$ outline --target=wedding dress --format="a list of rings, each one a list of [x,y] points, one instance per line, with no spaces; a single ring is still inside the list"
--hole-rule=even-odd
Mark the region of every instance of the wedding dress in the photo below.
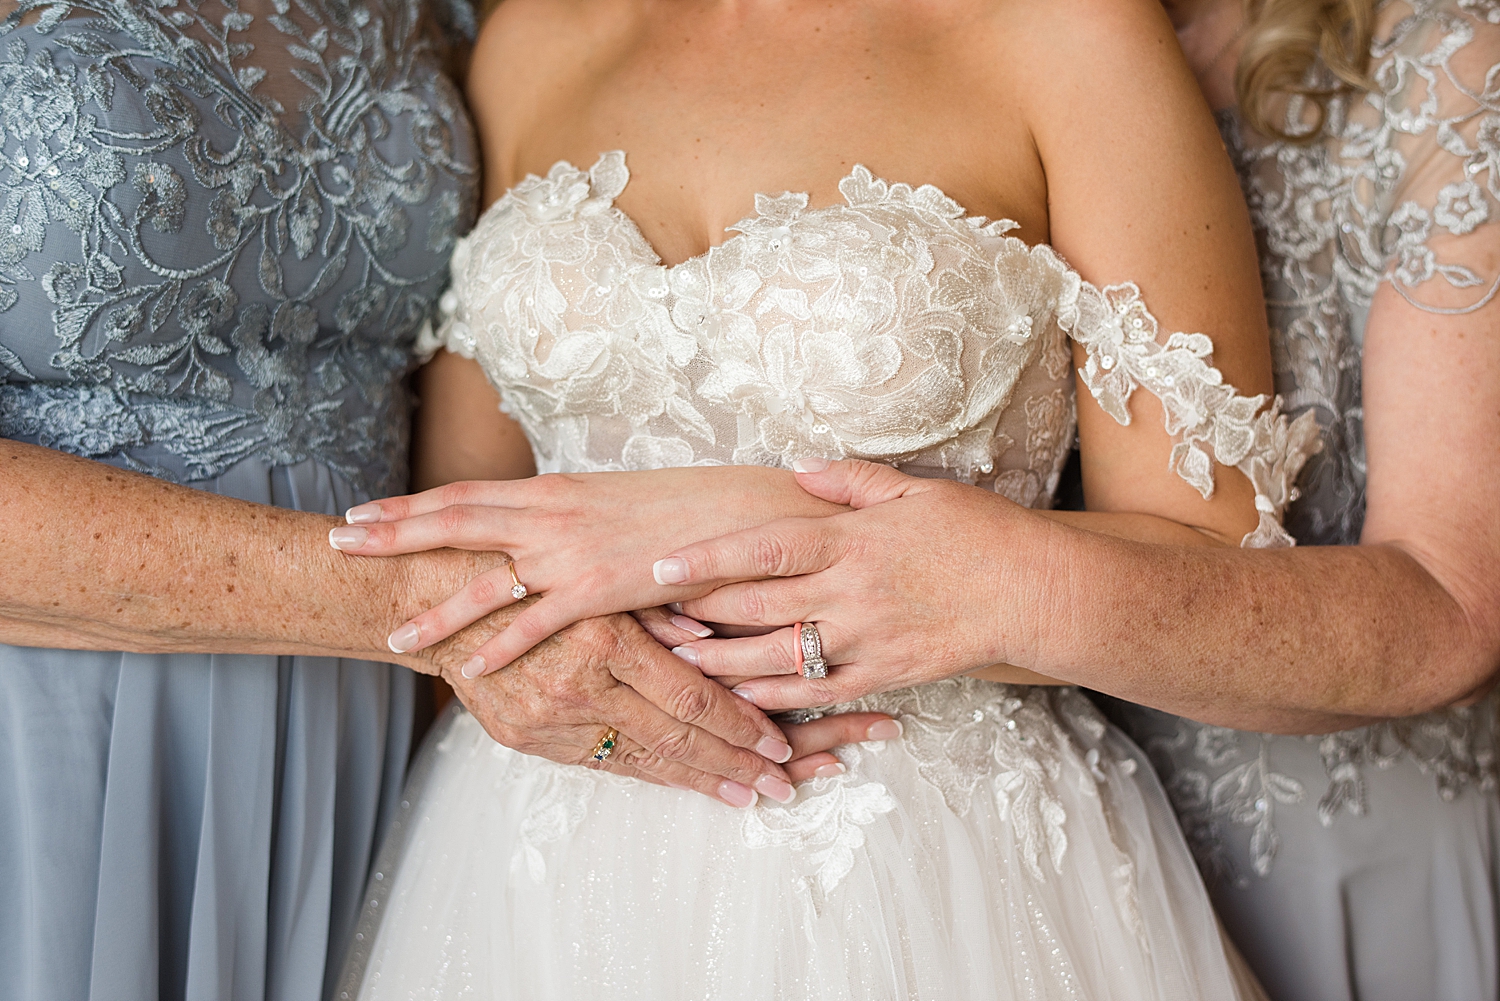
[[[859,701],[904,722],[901,740],[841,748],[847,774],[804,782],[795,801],[738,811],[692,793],[527,756],[494,743],[462,709],[447,717],[418,765],[392,839],[378,862],[340,998],[852,999],[857,998],[1234,999],[1256,990],[1234,973],[1197,872],[1162,791],[1141,753],[1074,688],[1020,688],[962,677]],[[612,152],[586,173],[565,162],[509,191],[456,249],[438,342],[479,360],[532,442],[540,471],[596,471],[723,463],[787,465],[803,454],[863,457],[986,486],[1026,506],[1046,506],[1074,436],[1070,335],[1088,349],[1082,380],[1117,420],[1137,385],[1161,397],[1175,438],[1174,468],[1207,495],[1215,459],[1242,468],[1255,484],[1261,521],[1247,545],[1288,544],[1277,517],[1316,430],[1233,392],[1205,360],[1212,346],[1202,334],[1161,336],[1133,285],[1094,289],[1050,250],[1007,235],[1013,224],[973,218],[935,188],[885,183],[858,166],[839,185],[846,203],[810,209],[806,195],[756,196],[756,211],[718,248],[668,268],[614,201],[629,180],[623,153]]]

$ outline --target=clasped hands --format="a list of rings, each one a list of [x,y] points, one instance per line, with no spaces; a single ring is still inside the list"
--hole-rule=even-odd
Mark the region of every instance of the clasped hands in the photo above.
[[[1017,654],[1000,648],[987,615],[1003,597],[1000,579],[986,565],[1021,509],[983,489],[912,477],[870,462],[799,460],[796,474],[758,467],[715,467],[535,477],[526,480],[461,483],[358,506],[329,537],[336,549],[361,556],[387,557],[442,548],[503,552],[513,560],[479,574],[453,596],[392,630],[392,651],[427,658],[497,741],[520,750],[698,791],[735,806],[751,806],[758,792],[785,803],[794,797],[792,783],[844,769],[830,749],[848,742],[896,737],[900,725],[879,713],[846,713],[778,727],[765,712],[847,702],[869,694],[953,676]],[[828,678],[812,681],[797,674],[792,622],[816,621],[831,668]],[[617,748],[602,764],[590,757],[602,733],[611,726],[621,733]],[[512,567],[531,595],[518,603],[512,596]]]

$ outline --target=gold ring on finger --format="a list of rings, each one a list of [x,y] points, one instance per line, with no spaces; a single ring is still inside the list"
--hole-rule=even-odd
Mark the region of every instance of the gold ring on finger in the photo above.
[[[513,581],[513,586],[511,589],[511,593],[514,599],[518,601],[524,599],[529,593],[527,586],[519,579],[514,559],[507,555],[506,558],[506,564]]]
[[[591,759],[598,763],[602,763],[611,756],[618,739],[618,732],[616,728],[610,727],[600,739],[591,754]]]

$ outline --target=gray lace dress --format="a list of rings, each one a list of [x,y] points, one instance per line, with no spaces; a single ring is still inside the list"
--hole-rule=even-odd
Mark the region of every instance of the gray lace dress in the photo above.
[[[413,339],[442,287],[454,239],[473,219],[477,160],[471,130],[456,91],[440,72],[441,48],[473,21],[461,3],[428,9],[418,0],[27,0],[0,28],[0,434],[252,501],[330,513],[403,486],[407,403],[402,387]],[[348,943],[374,845],[400,791],[411,735],[412,680],[404,670],[372,663],[298,657],[117,654],[0,646],[0,997],[8,999],[306,999],[323,997]]]
[[[1148,752],[1162,776],[1228,929],[1273,999],[1473,1001],[1500,997],[1500,814],[1496,753],[1500,697],[1474,706],[1310,739],[1243,733],[1116,704],[1111,712]],[[1365,479],[1360,380],[1362,337],[1372,299],[1384,285],[1427,310],[1468,314],[1490,302],[1500,281],[1489,252],[1500,217],[1500,2],[1490,0],[1390,0],[1379,7],[1371,92],[1333,102],[1325,128],[1311,146],[1265,141],[1230,117],[1222,122],[1257,223],[1274,340],[1277,386],[1293,414],[1313,409],[1324,431],[1324,450],[1308,462],[1285,524],[1302,545],[1349,545],[1361,537]],[[1477,335],[1494,336],[1493,318],[1475,319]]]

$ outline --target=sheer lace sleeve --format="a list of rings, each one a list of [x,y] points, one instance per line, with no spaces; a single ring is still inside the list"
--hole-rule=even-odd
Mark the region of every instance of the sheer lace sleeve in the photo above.
[[[1393,23],[1383,50],[1376,50],[1375,91],[1350,113],[1350,126],[1366,129],[1376,155],[1370,158],[1366,183],[1351,190],[1356,200],[1367,191],[1380,224],[1378,245],[1370,247],[1370,258],[1381,263],[1380,277],[1414,305],[1431,312],[1468,313],[1488,303],[1500,288],[1500,254],[1495,253],[1500,236],[1500,3],[1495,0],[1460,0],[1456,3],[1417,4]],[[1392,18],[1408,9],[1401,3],[1382,14]],[[1350,148],[1345,155],[1360,156],[1362,151]]]
[[[1280,523],[1285,506],[1295,497],[1294,482],[1307,458],[1320,448],[1318,429],[1311,412],[1290,421],[1281,411],[1282,401],[1278,396],[1266,410],[1267,396],[1243,397],[1207,360],[1214,348],[1209,336],[1174,332],[1161,342],[1158,322],[1146,308],[1135,284],[1115,285],[1100,290],[1084,282],[1073,307],[1060,313],[1059,322],[1087,352],[1087,362],[1078,374],[1101,407],[1122,426],[1130,423],[1128,399],[1138,386],[1158,397],[1164,406],[1166,431],[1176,440],[1170,458],[1172,468],[1207,500],[1214,488],[1213,462],[1242,470],[1254,487],[1260,524],[1240,544],[1245,547],[1264,548],[1295,545]]]

